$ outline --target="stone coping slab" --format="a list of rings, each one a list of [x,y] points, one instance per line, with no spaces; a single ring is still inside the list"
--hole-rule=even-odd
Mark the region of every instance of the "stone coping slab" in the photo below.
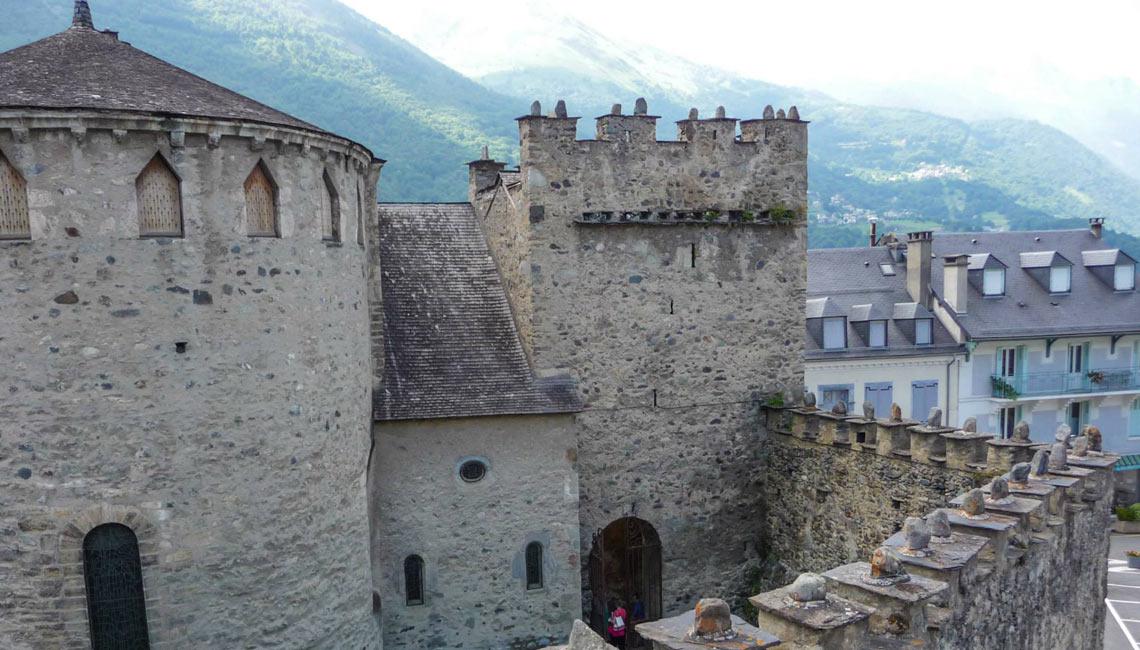
[[[1034,497],[1047,497],[1056,491],[1057,487],[1036,479],[1032,479],[1021,485],[1013,482],[1009,482],[1009,490],[1011,494],[1017,494],[1026,495]],[[992,481],[981,488],[985,494],[989,494],[991,490]]]
[[[925,556],[915,556],[906,554],[898,550],[896,554],[902,562],[939,571],[946,571],[959,569],[967,565],[990,541],[985,537],[956,532],[952,532],[950,539],[944,542],[931,542]],[[883,545],[896,549],[902,549],[906,544],[905,532],[899,531],[885,541]]]
[[[854,601],[848,600],[834,594],[826,594],[825,600],[811,603],[799,603],[790,597],[792,587],[789,585],[781,588],[751,597],[749,601],[759,610],[814,630],[823,631],[833,629],[866,619],[874,612],[873,608]]]
[[[1066,477],[1085,478],[1094,475],[1096,470],[1080,467],[1070,465],[1070,467],[1066,469],[1057,469],[1050,467],[1048,471],[1050,475]]]
[[[1009,439],[1004,439],[996,438],[994,439],[988,440],[986,444],[997,447],[1006,447],[1029,448],[1039,444],[1031,441],[1022,442]]]
[[[1043,507],[1043,502],[1035,499],[1030,499],[1014,496],[1010,496],[1006,502],[1000,503],[992,501],[987,498],[984,503],[987,512],[994,512],[1019,516],[1032,514]],[[964,495],[960,495],[949,502],[953,506],[961,506],[964,500]],[[983,488],[983,492],[988,492],[988,489]]]
[[[1068,489],[1073,487],[1081,482],[1081,478],[1069,476],[1063,476],[1050,474],[1040,479],[1032,479],[1034,480],[1038,480],[1052,486]]]
[[[998,514],[990,513],[986,513],[985,518],[977,519],[969,518],[961,514],[956,510],[951,509],[946,512],[951,525],[958,525],[964,527],[990,531],[1001,532],[1010,530],[1016,528],[1020,522],[1015,518]]]
[[[1068,463],[1073,466],[1084,468],[1101,469],[1108,469],[1113,467],[1120,457],[1115,456],[1074,456],[1070,455],[1068,458]]]
[[[973,433],[957,430],[953,430],[947,433],[942,433],[943,437],[952,440],[986,440],[994,438],[994,434],[983,433],[977,432]]]
[[[944,427],[931,427],[924,424],[909,427],[908,430],[917,433],[932,435],[946,435],[954,433],[956,430],[952,428]]]
[[[870,575],[871,565],[866,562],[857,562],[838,567],[821,574],[824,578],[850,586],[870,593],[911,604],[923,602],[948,590],[947,583],[911,574],[907,581],[885,586],[866,583],[863,578]]]
[[[777,637],[746,623],[743,619],[735,615],[731,616],[733,627],[737,634],[736,638],[720,642],[700,642],[690,641],[686,638],[695,621],[695,609],[676,616],[640,624],[634,627],[639,635],[672,650],[756,650],[778,646],[781,642]]]

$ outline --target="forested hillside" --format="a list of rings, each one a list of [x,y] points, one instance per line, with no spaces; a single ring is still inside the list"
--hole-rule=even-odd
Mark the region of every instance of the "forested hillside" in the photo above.
[[[1082,227],[1087,216],[1108,216],[1110,228],[1140,232],[1140,185],[1063,133],[1029,121],[968,122],[921,112],[843,104],[819,93],[743,79],[676,61],[657,62],[668,69],[656,79],[655,53],[625,51],[593,34],[550,35],[550,39],[583,38],[565,60],[597,59],[578,70],[545,62],[534,52],[513,69],[472,81],[334,0],[96,0],[92,3],[97,27],[119,30],[124,40],[198,74],[330,130],[363,142],[387,162],[381,180],[381,200],[461,200],[465,195],[466,167],[485,143],[497,158],[517,161],[517,131],[513,118],[525,112],[536,96],[549,107],[555,98],[566,97],[572,113],[585,116],[580,132],[587,137],[593,130],[592,116],[607,112],[611,103],[647,96],[652,112],[663,116],[660,136],[674,138],[673,120],[682,118],[693,104],[707,115],[721,103],[736,117],[756,117],[765,104],[796,105],[811,122],[810,198],[812,246],[858,245],[864,243],[867,217],[878,216],[884,230]],[[0,0],[0,49],[8,49],[61,30],[70,23],[71,3],[59,0]]]

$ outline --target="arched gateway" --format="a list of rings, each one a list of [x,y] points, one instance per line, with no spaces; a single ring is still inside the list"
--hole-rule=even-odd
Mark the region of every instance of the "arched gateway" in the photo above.
[[[640,601],[644,612],[644,620],[656,620],[662,616],[661,574],[662,558],[660,538],[651,524],[635,517],[626,517],[610,523],[605,529],[595,532],[589,558],[589,584],[591,592],[590,624],[597,631],[604,634],[609,610],[608,605],[612,599],[621,602],[630,614],[632,624],[640,623],[634,603]],[[635,633],[629,640],[629,648],[639,648],[640,639]]]

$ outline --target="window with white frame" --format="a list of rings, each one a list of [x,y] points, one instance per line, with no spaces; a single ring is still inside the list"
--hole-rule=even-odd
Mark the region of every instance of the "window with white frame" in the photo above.
[[[869,322],[869,347],[887,347],[887,321],[883,320],[875,320]]]
[[[1084,344],[1068,345],[1068,373],[1083,373],[1086,369],[1088,350],[1089,344]]]
[[[1134,263],[1126,262],[1121,262],[1114,267],[1114,289],[1120,291],[1132,291],[1135,287],[1136,267]]]
[[[1001,268],[992,268],[983,270],[983,294],[986,296],[997,296],[1004,295],[1005,291],[1005,269]]]
[[[999,348],[999,363],[998,374],[1002,377],[1014,377],[1016,373],[1017,361],[1017,348]]]
[[[1050,293],[1066,293],[1070,291],[1071,287],[1071,267],[1066,265],[1050,267],[1049,286]]]
[[[932,319],[917,319],[915,322],[915,345],[928,345],[932,343],[932,330],[933,326]]]
[[[842,349],[846,347],[846,318],[842,317],[823,318],[823,347],[828,350],[837,349]]]

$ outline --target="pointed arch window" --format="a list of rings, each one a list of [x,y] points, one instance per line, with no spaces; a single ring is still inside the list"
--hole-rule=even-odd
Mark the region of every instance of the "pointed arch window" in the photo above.
[[[543,548],[542,544],[536,541],[528,544],[526,548],[525,561],[526,559],[526,588],[529,590],[540,589],[544,586],[543,573]]]
[[[31,239],[26,181],[16,168],[15,168],[0,151],[0,240],[23,239]]]
[[[356,192],[357,224],[357,244],[363,246],[364,244],[364,226],[363,205],[360,187],[357,183]]]
[[[136,178],[137,205],[140,237],[179,237],[183,235],[182,207],[180,192],[180,180],[161,154],[156,154]]]
[[[425,605],[424,590],[424,560],[419,555],[409,555],[404,562],[404,568],[406,603],[408,606]]]
[[[93,529],[84,537],[83,548],[84,574],[92,650],[104,650],[124,648],[149,649],[149,638],[138,543],[134,532],[126,526],[119,524],[104,524]]]
[[[247,232],[248,236],[265,237],[279,237],[277,209],[277,187],[263,161],[259,161],[244,183]]]
[[[326,170],[323,174],[323,183],[320,194],[320,212],[322,227],[322,238],[327,241],[341,242],[341,215],[339,197],[334,184]]]

